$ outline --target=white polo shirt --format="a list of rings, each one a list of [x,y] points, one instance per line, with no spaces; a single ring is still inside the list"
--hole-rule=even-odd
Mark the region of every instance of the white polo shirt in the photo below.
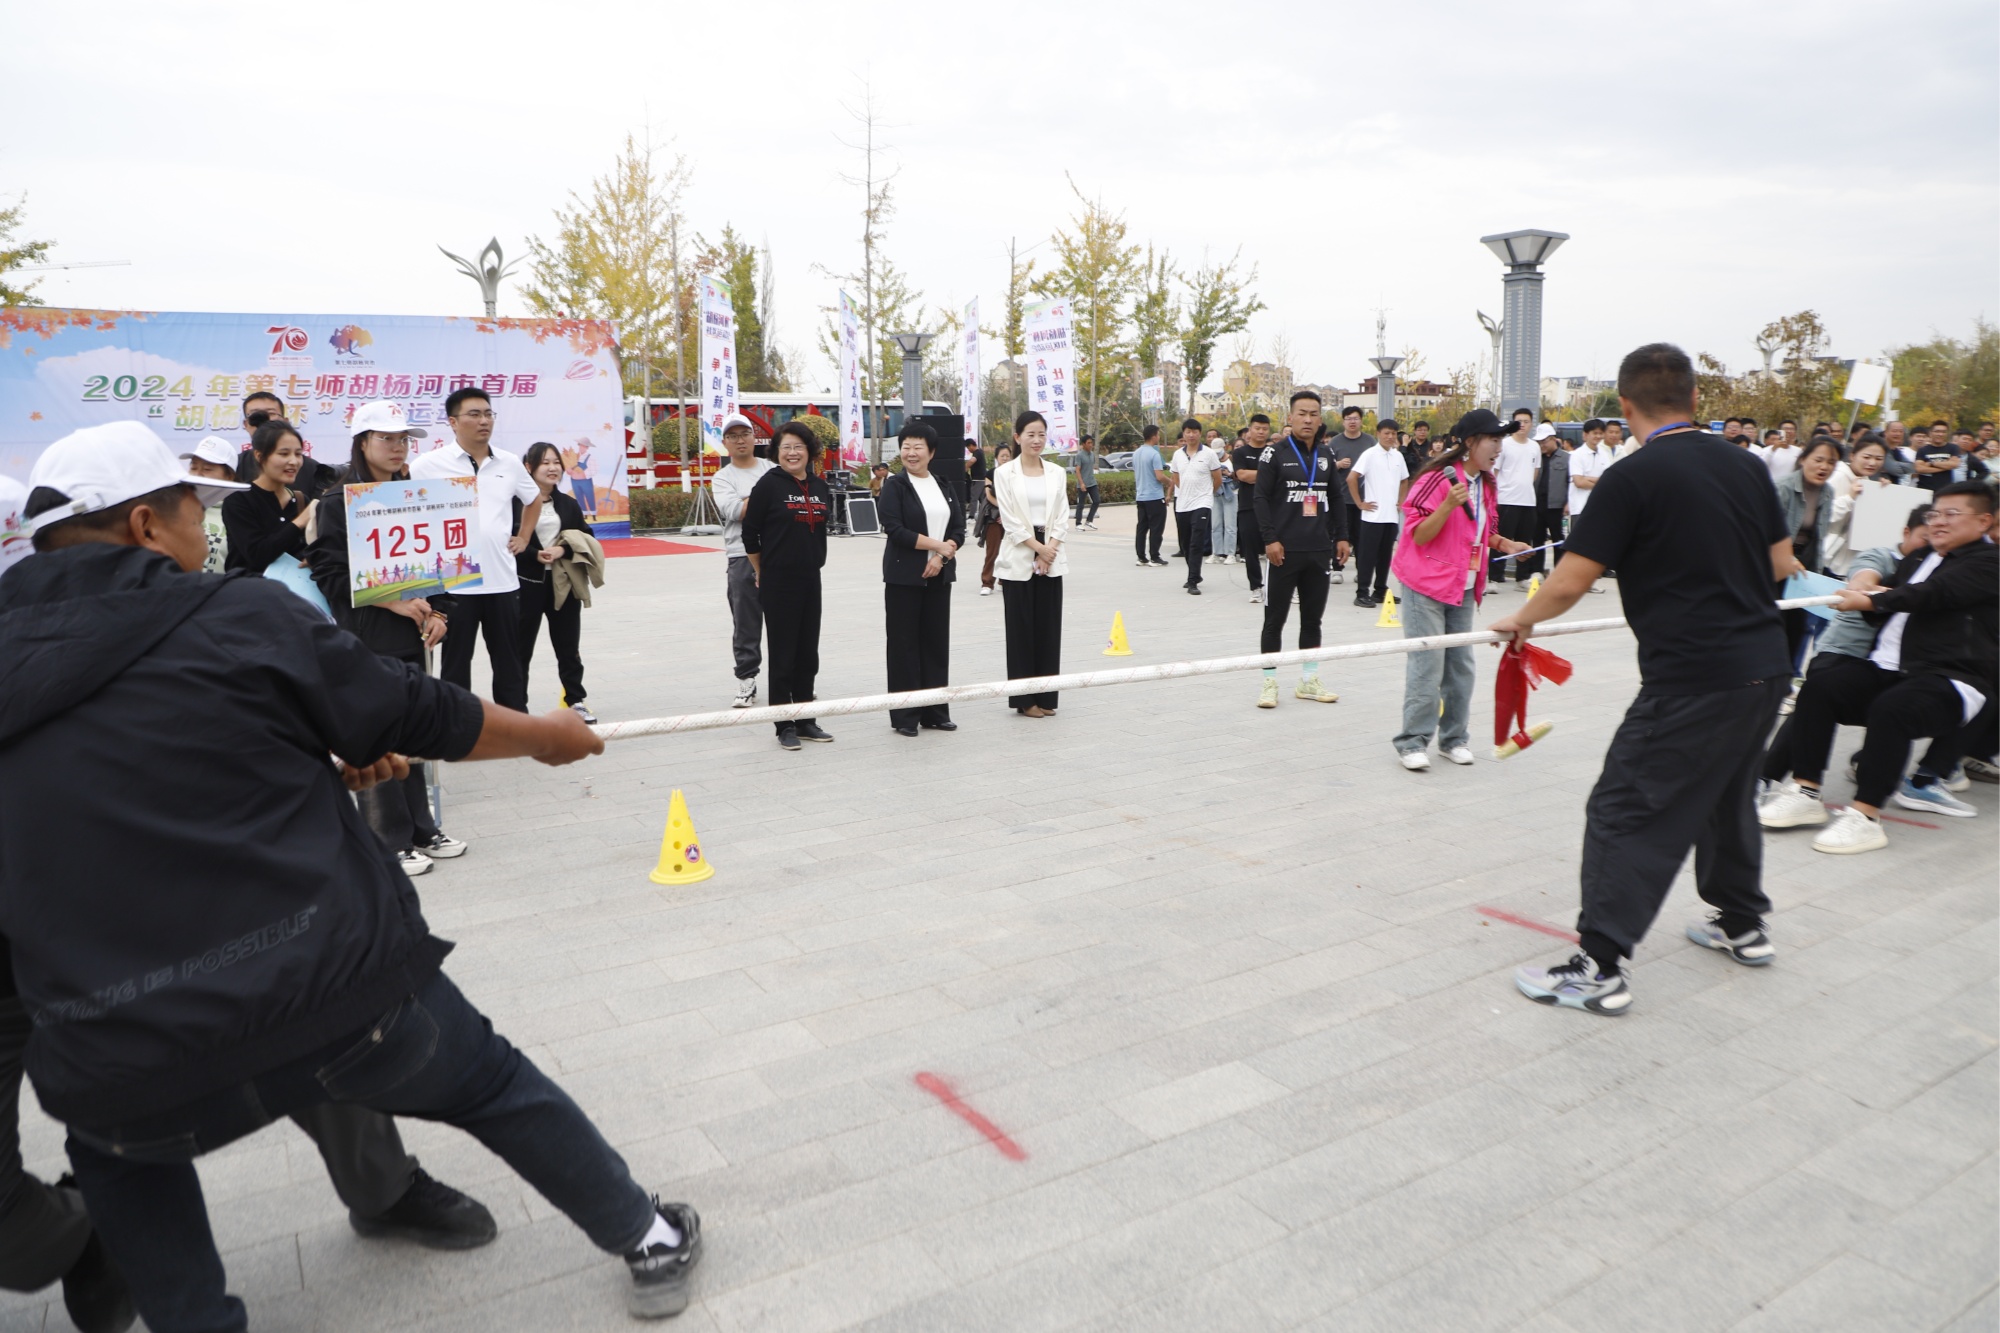
[[[454,597],[517,592],[519,580],[514,557],[508,546],[517,526],[511,501],[520,499],[524,507],[537,501],[541,492],[518,457],[494,447],[483,465],[476,467],[471,456],[453,440],[410,460],[411,480],[426,480],[453,477],[476,477],[479,508],[481,586],[453,591]]]
[[[1214,452],[1202,445],[1191,455],[1182,448],[1176,448],[1167,466],[1176,477],[1175,512],[1189,512],[1211,508],[1215,489],[1213,473],[1222,466]]]
[[[1575,483],[1580,478],[1593,479],[1599,477],[1613,460],[1611,449],[1601,443],[1596,448],[1581,444],[1569,454],[1569,483],[1567,501],[1572,518],[1584,513],[1592,489],[1578,487]]]
[[[1536,504],[1535,477],[1541,466],[1540,446],[1517,435],[1509,437],[1502,442],[1494,470],[1498,503],[1507,506],[1532,506]]]

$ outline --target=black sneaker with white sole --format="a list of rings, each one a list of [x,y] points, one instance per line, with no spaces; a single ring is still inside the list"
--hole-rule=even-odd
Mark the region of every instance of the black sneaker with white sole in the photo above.
[[[450,859],[463,855],[467,849],[467,845],[464,841],[451,837],[440,830],[428,839],[419,838],[414,841],[415,849],[431,859]]]
[[[835,739],[833,735],[822,728],[814,721],[801,721],[796,726],[796,734],[801,740],[822,743],[830,743]]]
[[[655,1197],[656,1212],[681,1234],[679,1246],[654,1245],[624,1257],[634,1283],[627,1303],[630,1315],[644,1319],[668,1318],[682,1313],[689,1303],[688,1286],[691,1273],[701,1257],[702,1245],[698,1213],[685,1203],[660,1203]]]
[[[1740,964],[1753,967],[1769,965],[1774,959],[1775,950],[1764,930],[1756,929],[1734,936],[1728,935],[1721,925],[1719,914],[1712,914],[1707,920],[1690,923],[1686,929],[1687,938],[1702,947],[1722,952]]]

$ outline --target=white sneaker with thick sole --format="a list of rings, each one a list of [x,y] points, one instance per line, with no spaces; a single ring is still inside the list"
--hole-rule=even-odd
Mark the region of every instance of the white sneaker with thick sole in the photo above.
[[[413,878],[430,872],[434,864],[430,858],[421,852],[413,850],[405,850],[397,852],[397,858],[401,867],[406,875]]]
[[[1301,679],[1294,692],[1294,697],[1301,700],[1324,703],[1334,703],[1338,701],[1339,695],[1326,687],[1316,676]]]
[[[1467,746],[1456,746],[1444,751],[1444,757],[1453,764],[1463,766],[1470,766],[1476,761],[1472,751]]]
[[[1826,824],[1830,817],[1819,793],[1807,790],[1792,782],[1786,782],[1772,792],[1758,808],[1758,820],[1763,827],[1775,829]]]
[[[1879,849],[1889,844],[1880,823],[1849,807],[1840,811],[1828,827],[1815,838],[1812,844],[1813,850],[1833,854],[1854,854]]]
[[[1416,772],[1428,771],[1430,764],[1429,755],[1423,751],[1412,751],[1410,752],[1399,752],[1398,757],[1401,766],[1409,771]]]
[[[757,694],[756,676],[739,680],[737,690],[732,701],[732,708],[749,708],[755,706]]]

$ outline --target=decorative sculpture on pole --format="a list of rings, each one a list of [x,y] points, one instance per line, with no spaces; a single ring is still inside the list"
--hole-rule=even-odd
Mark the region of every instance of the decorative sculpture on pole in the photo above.
[[[1504,320],[1497,321],[1480,311],[1475,311],[1479,321],[1491,338],[1492,350],[1490,388],[1487,392],[1488,406],[1497,408],[1500,397],[1500,369],[1502,345],[1506,326]]]
[[[453,261],[463,273],[472,278],[481,288],[486,316],[493,317],[497,315],[497,299],[500,282],[510,274],[518,263],[506,264],[497,238],[492,238],[480,253],[477,264],[440,247],[440,251]]]

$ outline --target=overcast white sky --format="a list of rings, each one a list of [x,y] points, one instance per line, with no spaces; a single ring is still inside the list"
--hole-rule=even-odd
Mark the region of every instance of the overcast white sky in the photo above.
[[[1374,307],[1387,306],[1391,351],[1418,346],[1433,374],[1477,358],[1485,343],[1473,310],[1499,313],[1501,267],[1476,238],[1520,226],[1571,232],[1546,284],[1544,373],[1609,375],[1631,345],[1664,337],[1746,367],[1761,324],[1807,306],[1822,312],[1843,355],[1865,354],[1994,315],[2000,278],[2000,26],[1992,0],[1780,0],[1342,3],[1016,3],[1007,5],[526,3],[23,3],[6,17],[8,114],[0,120],[0,197],[29,191],[30,233],[59,241],[56,259],[132,261],[130,266],[52,274],[39,293],[52,304],[150,309],[346,313],[478,313],[477,290],[435,248],[470,254],[496,233],[511,254],[610,162],[628,129],[669,140],[692,164],[691,220],[710,233],[726,222],[773,247],[781,342],[808,354],[808,388],[832,378],[814,350],[817,310],[834,288],[813,266],[854,267],[860,192],[839,180],[858,163],[838,141],[866,74],[889,120],[899,204],[889,250],[933,304],[979,298],[996,323],[1010,237],[1041,242],[1071,209],[1064,171],[1185,262],[1242,248],[1270,308],[1251,326],[1261,355],[1285,334],[1299,379],[1355,384],[1373,352]]]

